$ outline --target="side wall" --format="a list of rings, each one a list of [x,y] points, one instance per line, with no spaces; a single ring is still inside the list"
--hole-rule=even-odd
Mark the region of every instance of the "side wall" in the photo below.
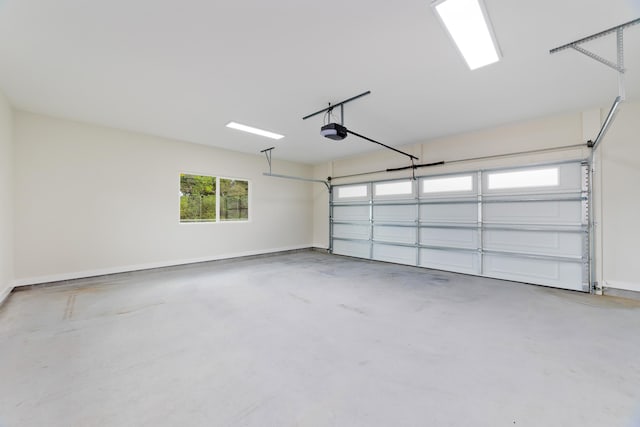
[[[603,286],[640,292],[640,119],[640,103],[623,103],[615,120],[600,146],[598,156],[601,164],[602,196],[601,216],[602,270],[601,278]]]
[[[15,112],[15,210],[20,214],[15,217],[15,273],[17,285],[44,282],[153,267],[310,247],[312,243],[312,199],[311,184],[261,176],[267,165],[263,157],[222,150],[214,148],[21,112]],[[179,224],[179,176],[180,172],[216,175],[224,177],[249,179],[250,183],[250,221],[241,223]],[[313,172],[307,165],[275,161],[274,167],[285,174],[307,176]]]
[[[14,278],[13,263],[13,206],[14,208],[13,195],[13,116],[12,109],[4,95],[0,91],[0,304],[4,300],[11,290],[11,284]]]
[[[640,210],[640,200],[637,196],[640,182],[640,123],[640,103],[625,103],[598,151],[596,162],[595,217],[598,224],[596,235],[596,279],[606,286],[640,291],[640,265],[637,261],[640,238],[640,222],[637,214]],[[401,148],[421,158],[419,163],[444,162],[586,143],[587,139],[594,139],[600,126],[601,114],[607,114],[608,108],[551,117],[432,140],[419,144]],[[417,170],[417,176],[514,165],[523,165],[556,161],[587,158],[591,150],[584,148],[572,148],[535,154],[517,155],[496,158],[451,163]],[[390,151],[378,150],[369,154],[315,166],[314,173],[317,178],[335,177],[409,165],[404,157]],[[314,198],[314,244],[319,247],[328,247],[328,197],[317,191]],[[384,173],[334,180],[334,184],[410,177],[410,171],[394,173]]]

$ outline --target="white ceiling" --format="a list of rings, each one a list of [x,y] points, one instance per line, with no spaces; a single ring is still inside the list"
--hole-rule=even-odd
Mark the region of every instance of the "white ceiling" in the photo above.
[[[252,153],[275,145],[274,158],[314,163],[383,148],[352,136],[337,144],[319,136],[322,116],[303,121],[302,116],[370,89],[373,93],[345,106],[345,126],[394,147],[424,141],[431,138],[547,115],[610,105],[618,91],[616,72],[571,49],[550,56],[549,49],[640,17],[640,0],[541,0],[535,1],[485,0],[503,56],[501,62],[470,72],[434,15],[429,0],[340,0],[304,1],[296,0],[176,1],[154,0],[0,0],[0,88],[18,109]],[[627,100],[640,100],[640,25],[625,29],[625,64],[627,68]],[[232,120],[285,134],[282,140],[274,141],[229,129],[223,125]],[[615,61],[615,35],[592,41],[586,47]]]

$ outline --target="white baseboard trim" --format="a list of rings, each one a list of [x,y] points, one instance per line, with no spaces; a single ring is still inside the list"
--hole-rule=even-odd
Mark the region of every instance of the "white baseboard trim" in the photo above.
[[[604,288],[612,288],[631,291],[640,292],[640,283],[627,282],[623,281],[615,281],[605,280]]]
[[[2,305],[11,293],[13,289],[13,286],[8,286],[4,291],[0,292],[0,306],[2,306]]]
[[[296,250],[312,249],[310,245],[300,245],[287,247],[275,248],[218,255],[189,259],[178,260],[114,267],[99,269],[49,275],[17,279],[11,283],[12,287],[18,287],[55,282],[86,278],[142,270],[191,264],[252,256],[272,254]]]

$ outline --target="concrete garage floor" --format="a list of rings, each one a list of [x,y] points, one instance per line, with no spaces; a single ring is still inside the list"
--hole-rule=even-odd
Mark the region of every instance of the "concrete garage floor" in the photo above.
[[[108,276],[14,293],[0,311],[0,426],[26,426],[582,426],[640,426],[640,302],[604,297],[402,266],[363,261],[308,251],[288,254]]]

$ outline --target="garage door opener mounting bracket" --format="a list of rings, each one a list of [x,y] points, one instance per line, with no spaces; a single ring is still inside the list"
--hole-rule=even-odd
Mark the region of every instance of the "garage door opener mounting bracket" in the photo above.
[[[327,123],[321,127],[321,135],[327,138],[337,141],[343,140],[349,133],[360,138],[379,145],[398,153],[408,157],[412,164],[412,169],[415,177],[415,165],[414,161],[419,159],[415,156],[360,134],[345,127],[344,122],[344,104],[370,94],[372,91],[367,91],[360,94],[334,104],[329,103],[329,106],[320,110],[305,116],[301,119],[305,120],[320,114],[325,113],[325,116]],[[332,122],[332,114],[335,107],[340,107],[340,123]]]

